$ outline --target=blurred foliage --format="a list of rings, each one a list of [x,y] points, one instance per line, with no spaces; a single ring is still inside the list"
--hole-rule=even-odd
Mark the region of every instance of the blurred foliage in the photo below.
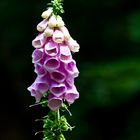
[[[130,14],[130,15],[127,20],[128,20],[127,23],[128,31],[129,39],[133,41],[133,42],[140,43],[140,11],[135,11],[134,13]]]
[[[65,137],[69,140],[83,140],[87,139],[92,140],[140,140],[140,54],[140,7],[138,1],[134,0],[110,0],[106,1],[102,0],[98,1],[99,0],[64,0],[64,6],[65,14],[62,16],[72,36],[81,44],[81,52],[73,55],[80,71],[80,75],[75,82],[80,93],[80,99],[75,102],[70,108],[73,116],[68,119],[77,127]],[[27,107],[35,101],[30,95],[26,89],[29,84],[34,80],[35,76],[31,62],[31,54],[33,50],[31,44],[31,40],[37,35],[36,26],[41,19],[41,12],[46,9],[47,4],[49,0],[45,1],[29,0],[31,1],[4,0],[0,0],[0,43],[1,49],[0,53],[1,71],[1,97],[0,136],[0,140],[30,140],[37,140],[41,139],[42,135],[34,136],[35,132],[42,129],[42,124],[38,123],[34,123],[34,119],[41,117],[47,114],[47,110],[43,110],[38,106],[30,109]]]
[[[129,100],[135,96],[140,92],[140,67],[139,62],[140,64],[140,59],[138,58],[130,58],[126,59],[120,59],[113,62],[100,64],[95,65],[97,64],[92,65],[92,63],[86,64],[85,63],[83,71],[81,71],[81,76],[80,78],[81,80],[79,84],[84,86],[81,87],[85,87],[84,88],[81,92],[86,90],[87,93],[84,98],[87,98],[89,104],[90,102],[92,107],[93,106],[102,106],[106,107],[111,106],[115,106],[121,103],[123,103]],[[83,82],[82,79],[83,79],[88,82]]]

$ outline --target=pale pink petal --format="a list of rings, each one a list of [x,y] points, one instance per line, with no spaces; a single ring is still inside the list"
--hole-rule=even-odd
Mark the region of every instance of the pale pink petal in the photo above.
[[[35,63],[39,62],[43,57],[44,53],[43,49],[41,48],[39,49],[35,49],[32,54],[32,60],[33,58],[32,62]]]
[[[78,77],[79,73],[78,68],[76,66],[76,62],[73,60],[69,62],[70,63],[65,64],[65,68],[67,72],[75,77]]]
[[[31,96],[35,97],[36,101],[36,103],[40,102],[41,99],[43,95],[41,92],[39,92],[34,84],[31,85],[31,86],[27,88],[28,90],[29,92],[30,90]]]
[[[35,63],[34,67],[35,65],[35,71],[34,69],[35,73],[37,73],[38,75],[39,76],[44,76],[47,72],[41,64]]]
[[[69,89],[70,88],[74,85],[74,77],[70,75],[69,74],[66,78],[66,79],[65,83],[67,88]]]
[[[62,98],[56,97],[51,94],[49,94],[48,101],[48,106],[51,110],[56,111],[61,107],[62,103],[63,103]]]
[[[44,68],[45,68],[49,71],[53,71],[58,68],[59,68],[60,64],[60,62],[57,57],[49,57],[49,59],[48,57],[44,63]]]
[[[40,82],[38,83],[43,83],[47,84],[48,88],[49,89],[51,85],[51,81],[52,81],[50,78],[50,74],[49,73],[45,74],[45,75],[41,77],[42,76],[38,76],[36,79],[37,82],[36,83]]]
[[[48,22],[47,24],[48,20],[46,19],[44,19],[44,20],[40,22],[37,26],[37,30],[40,32],[42,32],[46,29]]]
[[[39,34],[32,42],[32,46],[36,48],[42,48],[44,45],[46,41],[46,38],[43,33]]]
[[[37,77],[34,83],[36,87],[36,89],[42,93],[43,94],[48,91],[49,87],[49,85],[47,81],[48,80],[44,81],[45,80],[41,77]]]
[[[64,84],[60,84],[52,81],[52,83],[50,89],[51,93],[57,97],[61,96],[62,95],[63,95],[66,90],[66,86]]]
[[[58,44],[57,44],[52,41],[48,41],[50,42],[46,43],[45,48],[45,53],[50,56],[56,56],[58,53],[58,48],[59,48]]]
[[[66,77],[64,73],[60,71],[56,70],[50,73],[51,76],[51,80],[52,79],[57,82],[60,83],[64,82],[64,81]]]
[[[75,100],[79,98],[79,94],[75,86],[73,86],[72,89],[66,91],[66,93],[64,99],[70,104],[72,104]]]
[[[70,50],[67,45],[62,44],[64,45],[62,45],[61,43],[60,48],[60,60],[65,63],[67,63],[71,61],[72,57]]]

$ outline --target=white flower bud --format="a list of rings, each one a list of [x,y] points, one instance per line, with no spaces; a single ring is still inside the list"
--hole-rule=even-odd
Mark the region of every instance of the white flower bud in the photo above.
[[[51,28],[57,27],[57,20],[55,15],[52,15],[49,20],[48,22],[48,26]]]
[[[52,36],[54,42],[58,43],[62,43],[64,40],[64,36],[62,32],[58,30],[55,30],[53,34],[53,38]]]
[[[43,12],[41,16],[43,18],[44,18],[48,19],[52,13],[53,12],[52,8],[49,8],[49,9]]]
[[[71,51],[75,53],[75,52],[79,52],[80,47],[76,40],[73,40],[71,37],[68,42],[68,45]]]
[[[57,27],[63,27],[65,25],[64,22],[60,16],[58,14],[57,19]]]
[[[68,30],[65,26],[61,27],[60,29],[62,32],[64,36],[65,40],[66,41],[67,41],[71,38],[70,34]]]
[[[54,29],[52,28],[47,27],[44,32],[44,36],[47,37],[51,37],[53,35],[54,31]]]

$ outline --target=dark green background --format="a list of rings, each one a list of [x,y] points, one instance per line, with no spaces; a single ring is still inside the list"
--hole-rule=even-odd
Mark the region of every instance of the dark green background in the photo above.
[[[80,98],[69,108],[73,114],[72,118],[67,114],[66,114],[71,124],[75,125],[76,127],[73,131],[66,134],[67,140],[140,140],[140,6],[136,0],[65,0],[64,4],[65,14],[62,16],[73,38],[79,42],[81,47],[80,52],[73,55],[77,62],[78,67],[80,71],[80,75],[76,80],[76,84],[80,94]],[[33,136],[36,131],[42,130],[42,122],[34,122],[35,119],[40,118],[45,115],[49,111],[38,106],[31,108],[27,107],[35,102],[26,89],[33,81],[36,75],[33,72],[33,65],[31,62],[31,54],[33,50],[31,43],[32,39],[37,35],[36,26],[41,20],[40,15],[46,7],[46,3],[51,2],[47,0],[0,0],[0,65],[1,63],[0,72],[1,76],[0,91],[0,140],[41,140],[42,135]]]

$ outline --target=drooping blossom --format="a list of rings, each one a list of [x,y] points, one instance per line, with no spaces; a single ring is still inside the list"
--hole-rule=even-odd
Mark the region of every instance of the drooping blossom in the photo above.
[[[36,102],[40,102],[41,98],[48,92],[48,106],[51,110],[55,111],[59,109],[64,101],[68,101],[68,104],[72,104],[75,100],[79,98],[79,93],[76,88],[74,84],[74,79],[80,74],[76,65],[76,61],[72,58],[72,56],[71,52],[78,52],[80,47],[78,43],[71,37],[69,32],[64,23],[64,22],[60,16],[56,16],[52,14],[52,10],[51,8],[42,13],[43,21],[42,21],[37,25],[37,29],[40,33],[37,36],[32,42],[32,44],[35,49],[32,54],[32,61],[34,65],[35,69],[34,71],[38,75],[33,83],[28,89],[33,97],[35,97],[36,101]]]

